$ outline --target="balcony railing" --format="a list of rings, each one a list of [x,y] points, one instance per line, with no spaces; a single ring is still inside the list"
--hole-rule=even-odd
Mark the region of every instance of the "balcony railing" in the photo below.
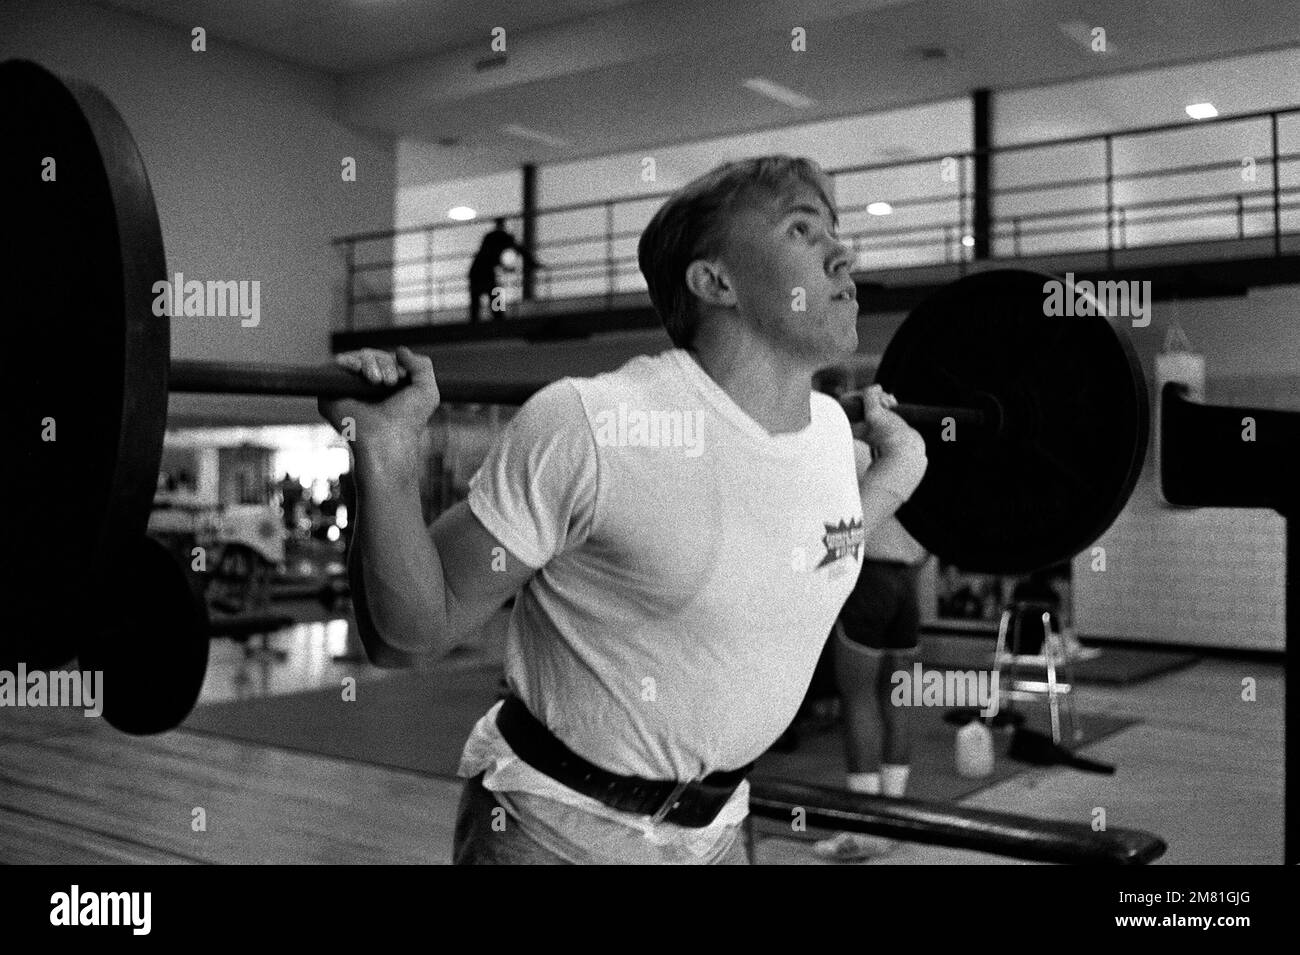
[[[974,165],[985,154],[989,164],[989,225],[985,239],[992,260],[1103,252],[1109,268],[1127,250],[1192,242],[1239,243],[1252,254],[1283,255],[1285,237],[1300,232],[1300,106],[1292,108],[995,147],[985,153],[956,153],[828,170],[836,186],[841,235],[856,252],[855,273],[971,261],[976,247]],[[469,295],[467,272],[488,220],[504,217],[512,234],[522,235],[522,213],[511,212],[474,220],[355,235],[336,240],[345,263],[345,319],[347,330],[403,324],[465,322]],[[501,274],[506,316],[524,314],[538,303],[567,301],[576,311],[613,306],[620,297],[646,289],[636,261],[636,240],[669,191],[629,195],[536,210],[534,254],[540,263],[532,302],[521,302],[518,272]],[[888,202],[893,212],[880,217],[866,210],[873,202]],[[1175,150],[1185,162],[1164,161]]]

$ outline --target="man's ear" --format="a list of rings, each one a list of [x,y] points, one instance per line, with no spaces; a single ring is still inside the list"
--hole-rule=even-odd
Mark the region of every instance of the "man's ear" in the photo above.
[[[703,302],[710,305],[727,307],[736,305],[736,295],[728,273],[721,263],[704,259],[696,259],[688,265],[685,276],[687,288]]]

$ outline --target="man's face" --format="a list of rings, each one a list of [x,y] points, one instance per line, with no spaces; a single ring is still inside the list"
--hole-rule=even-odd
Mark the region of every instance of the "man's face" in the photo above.
[[[857,306],[855,288],[849,273],[853,257],[848,246],[839,241],[830,211],[814,188],[802,184],[781,198],[743,206],[733,217],[728,245],[721,258],[732,280],[738,308],[763,336],[797,358],[819,364],[829,363],[857,349]]]

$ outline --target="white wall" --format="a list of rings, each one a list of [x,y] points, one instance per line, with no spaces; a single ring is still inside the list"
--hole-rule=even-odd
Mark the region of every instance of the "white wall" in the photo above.
[[[785,153],[809,157],[828,169],[927,156],[970,149],[972,132],[968,102],[963,99],[833,120],[799,124],[751,133],[619,154],[544,167],[540,174],[541,193],[544,205],[562,205],[645,192],[672,191],[726,160],[773,153]],[[642,179],[643,160],[649,157],[655,159],[655,181]],[[839,196],[840,203],[854,198]]]
[[[395,196],[394,213],[395,228],[401,229],[450,222],[446,214],[452,207],[463,205],[475,209],[479,214],[478,218],[490,225],[491,216],[498,214],[516,214],[522,207],[522,181],[520,172],[512,171],[479,177],[470,177],[399,188]],[[403,156],[414,147],[410,140],[402,140],[398,147],[400,167]]]
[[[330,241],[339,235],[392,226],[395,145],[357,134],[336,122],[333,79],[208,37],[206,53],[191,52],[189,32],[153,20],[80,3],[7,0],[0,7],[0,58],[21,57],[99,87],[120,110],[143,154],[157,202],[170,271],[205,280],[258,280],[261,284],[261,323],[244,329],[237,318],[172,318],[172,354],[179,358],[252,361],[321,362],[330,358],[329,336],[341,311],[341,262]],[[319,420],[312,402],[217,396],[172,395],[171,413],[246,420]],[[357,159],[357,182],[342,182],[340,163],[345,155]]]
[[[1058,84],[1002,92],[997,95],[993,135],[996,145],[1110,132],[1114,130],[1187,121],[1186,105],[1211,101],[1223,115],[1300,106],[1300,47],[1275,51]]]

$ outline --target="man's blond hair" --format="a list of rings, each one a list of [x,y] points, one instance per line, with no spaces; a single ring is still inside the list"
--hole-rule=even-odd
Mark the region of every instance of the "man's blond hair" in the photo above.
[[[833,222],[836,218],[832,181],[816,162],[809,159],[780,154],[726,162],[679,189],[660,207],[640,237],[637,262],[647,282],[651,301],[675,347],[686,348],[692,343],[700,316],[699,301],[686,284],[686,269],[693,260],[718,256],[725,248],[732,219],[737,209],[764,200],[775,201],[785,197],[800,183],[814,189],[830,210]]]

